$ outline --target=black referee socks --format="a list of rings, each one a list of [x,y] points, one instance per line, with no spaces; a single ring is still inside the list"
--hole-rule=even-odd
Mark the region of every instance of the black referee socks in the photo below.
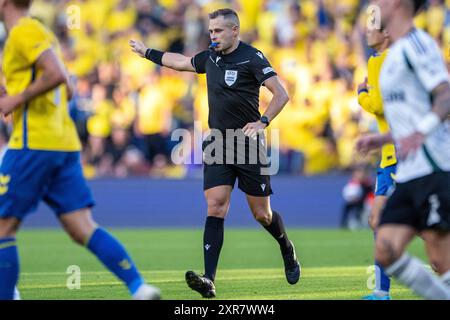
[[[205,276],[214,281],[216,273],[220,252],[223,244],[224,234],[224,219],[215,217],[207,217],[205,225],[203,241],[204,249],[204,254]]]
[[[275,211],[273,211],[272,219],[272,223],[268,226],[264,226],[265,229],[276,239],[280,246],[283,255],[287,254],[290,252],[291,248],[291,244],[289,240],[286,232],[284,226],[281,216]]]

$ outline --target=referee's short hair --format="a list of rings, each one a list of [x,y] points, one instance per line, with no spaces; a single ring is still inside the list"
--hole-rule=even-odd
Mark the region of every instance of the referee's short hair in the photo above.
[[[227,8],[222,8],[224,9],[219,9],[209,14],[209,19],[215,19],[219,17],[219,16],[223,16],[225,20],[226,19],[233,20],[233,22],[236,24],[234,25],[240,26],[240,23],[239,18],[237,14],[234,10]]]

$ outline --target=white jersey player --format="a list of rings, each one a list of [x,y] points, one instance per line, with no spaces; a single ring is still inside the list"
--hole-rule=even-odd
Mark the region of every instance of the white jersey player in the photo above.
[[[432,92],[440,86],[449,82],[449,75],[445,65],[439,48],[436,43],[428,34],[423,31],[413,28],[409,33],[401,38],[391,47],[390,52],[385,61],[380,76],[380,82],[385,108],[385,113],[390,126],[393,140],[399,143],[404,138],[409,136],[417,131],[425,136],[423,143],[416,151],[404,155],[398,166],[396,174],[396,181],[401,183],[425,176],[437,171],[450,171],[450,120],[442,121],[436,113],[432,112],[433,104],[433,97]]]
[[[371,4],[379,6],[381,13],[381,26],[388,31],[391,36],[393,43],[383,65],[379,80],[384,102],[385,114],[391,130],[391,134],[370,136],[358,143],[358,149],[363,152],[390,142],[395,142],[399,159],[396,176],[397,184],[384,209],[379,224],[376,245],[376,259],[385,269],[386,273],[412,289],[426,299],[450,299],[450,127],[448,118],[450,113],[450,82],[448,72],[437,44],[428,34],[414,28],[413,19],[426,0],[372,0]],[[440,277],[434,275],[426,269],[420,261],[404,252],[407,246],[417,233],[424,239],[429,260]]]

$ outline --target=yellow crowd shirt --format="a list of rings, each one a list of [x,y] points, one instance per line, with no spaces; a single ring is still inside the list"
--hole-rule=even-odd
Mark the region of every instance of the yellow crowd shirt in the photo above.
[[[362,108],[376,117],[380,133],[386,133],[390,131],[389,126],[384,116],[383,101],[379,85],[379,77],[382,65],[384,60],[388,52],[387,50],[382,53],[373,55],[368,62],[368,90],[360,91],[358,97],[358,101]],[[393,144],[387,144],[382,147],[382,157],[380,165],[381,169],[387,167],[396,163],[397,161],[395,153],[395,148]]]
[[[64,84],[31,100],[15,109],[13,113],[13,131],[9,143],[9,149],[24,149],[58,151],[79,151],[81,146],[75,126],[68,113],[67,88]],[[29,17],[22,17],[11,30],[5,43],[2,67],[6,81],[6,88],[8,95],[14,95],[22,93],[35,79],[41,76],[42,71],[36,69],[36,61],[47,49],[53,49],[55,53],[62,61],[62,57],[56,37],[38,21]]]

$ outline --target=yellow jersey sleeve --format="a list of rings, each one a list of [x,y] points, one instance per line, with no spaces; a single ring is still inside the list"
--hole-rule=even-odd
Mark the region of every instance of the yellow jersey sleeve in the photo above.
[[[378,81],[381,69],[382,64],[386,56],[384,52],[383,54],[379,55],[375,55],[370,58],[368,62],[368,91],[363,91],[358,94],[358,99],[359,103],[363,109],[370,113],[374,115],[383,115],[383,103]]]
[[[52,36],[48,31],[43,28],[37,28],[39,27],[31,28],[26,26],[28,25],[21,25],[13,29],[10,35],[12,43],[17,53],[21,55],[26,62],[30,65],[32,65],[37,61],[41,54],[47,50],[52,48],[54,40]]]
[[[364,110],[374,115],[376,119],[380,133],[386,133],[390,131],[390,129],[384,115],[383,100],[379,84],[379,78],[382,66],[383,63],[387,55],[387,50],[382,53],[373,55],[368,62],[368,90],[364,90],[358,93],[358,102]],[[382,151],[380,167],[383,168],[395,164],[397,161],[395,153],[395,148],[393,144],[387,144],[382,147]]]
[[[63,84],[36,97],[15,109],[12,116],[13,122],[13,128],[8,147],[12,149],[24,149],[58,151],[79,151],[81,146],[75,126],[68,112],[67,87]],[[5,78],[6,88],[9,95],[21,94],[34,80],[41,77],[43,71],[36,67],[36,62],[46,50],[52,49],[57,57],[62,61],[62,57],[56,37],[38,21],[29,17],[22,17],[11,30],[5,42],[3,55],[2,68]]]
[[[366,90],[362,90],[364,91],[359,92],[358,97],[358,102],[361,107],[368,112],[372,114],[374,114],[374,109],[373,111],[371,97],[368,91]]]

